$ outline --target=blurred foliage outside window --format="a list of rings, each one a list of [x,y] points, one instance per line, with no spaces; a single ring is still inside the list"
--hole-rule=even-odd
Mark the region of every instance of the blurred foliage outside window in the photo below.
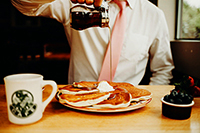
[[[195,39],[199,40],[200,38],[200,0],[181,0],[178,6],[179,10],[178,15],[181,15],[179,19],[182,19],[178,21],[178,26],[179,28],[177,29],[179,33],[178,35],[177,33],[177,39]],[[180,8],[181,5],[181,10]]]

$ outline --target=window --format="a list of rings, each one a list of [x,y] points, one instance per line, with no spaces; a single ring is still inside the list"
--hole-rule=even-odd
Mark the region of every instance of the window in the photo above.
[[[176,35],[176,39],[191,39],[200,40],[200,0],[177,0],[177,22]]]

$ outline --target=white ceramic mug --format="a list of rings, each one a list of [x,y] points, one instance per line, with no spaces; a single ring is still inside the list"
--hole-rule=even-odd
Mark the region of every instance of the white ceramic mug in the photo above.
[[[33,123],[41,119],[43,115],[43,113],[46,107],[54,97],[57,91],[57,83],[51,80],[43,80],[43,76],[38,74],[13,74],[15,75],[10,75],[5,77],[4,79],[6,92],[7,108],[8,112],[8,118],[10,122],[17,124],[28,124]],[[53,89],[49,97],[43,102],[42,101],[43,97],[42,88],[46,85],[51,85]]]

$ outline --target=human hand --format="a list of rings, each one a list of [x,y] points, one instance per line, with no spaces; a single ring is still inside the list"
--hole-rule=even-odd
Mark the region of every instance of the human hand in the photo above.
[[[71,0],[72,3],[78,3],[82,4],[86,3],[88,5],[92,5],[93,3],[94,7],[100,7],[102,3],[103,0]]]

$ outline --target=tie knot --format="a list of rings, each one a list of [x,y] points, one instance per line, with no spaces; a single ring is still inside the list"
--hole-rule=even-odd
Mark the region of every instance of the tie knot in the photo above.
[[[127,2],[124,0],[113,0],[119,7],[121,10],[125,9],[126,5]]]

